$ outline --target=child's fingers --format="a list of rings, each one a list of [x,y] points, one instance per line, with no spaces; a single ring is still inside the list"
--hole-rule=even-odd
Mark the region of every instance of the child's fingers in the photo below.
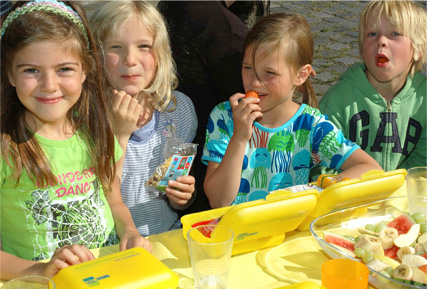
[[[176,182],[181,183],[192,185],[196,184],[195,183],[195,179],[192,175],[189,175],[185,176],[181,176],[176,179]]]
[[[70,265],[72,265],[76,264],[90,260],[95,259],[94,255],[90,251],[86,246],[80,245],[67,245],[56,250],[54,255],[54,259],[58,259]]]
[[[127,94],[123,91],[120,91],[114,95],[113,104],[112,103],[113,110],[117,113],[122,117],[125,117],[129,115],[135,115],[137,118],[143,109],[136,99]]]
[[[194,191],[194,185],[185,184],[177,182],[172,181],[168,181],[168,186],[165,190],[167,197],[173,202],[177,204],[182,205],[186,204],[191,198]]]
[[[231,107],[233,108],[238,106],[239,104],[239,100],[245,97],[245,94],[241,93],[237,93],[233,95],[229,98],[229,99]]]

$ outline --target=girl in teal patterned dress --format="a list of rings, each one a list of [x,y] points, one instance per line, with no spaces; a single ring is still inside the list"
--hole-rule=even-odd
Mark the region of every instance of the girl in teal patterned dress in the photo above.
[[[242,93],[236,93],[227,101],[216,106],[210,115],[202,160],[208,166],[204,185],[205,191],[213,208],[236,204],[263,198],[271,191],[309,182],[309,170],[314,166],[321,165],[339,170],[342,177],[355,178],[372,169],[382,170],[377,162],[362,150],[359,146],[344,138],[343,133],[318,111],[316,97],[309,79],[312,73],[313,38],[308,22],[299,14],[276,13],[260,19],[250,31],[244,43],[244,57],[242,67],[242,77],[245,91],[255,90],[260,97],[247,97]],[[301,92],[304,104],[299,104],[292,99],[296,90]]]

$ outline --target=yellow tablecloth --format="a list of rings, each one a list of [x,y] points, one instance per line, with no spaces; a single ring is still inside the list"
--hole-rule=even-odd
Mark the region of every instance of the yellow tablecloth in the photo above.
[[[227,287],[229,289],[270,289],[279,288],[294,283],[305,281],[311,281],[321,286],[321,273],[320,266],[330,258],[323,252],[309,232],[300,232],[296,231],[288,234],[284,242],[278,246],[244,254],[233,256],[230,269]],[[187,243],[182,234],[182,230],[175,230],[156,235],[149,236],[153,246],[153,255],[155,256],[178,275],[180,279],[178,288],[183,289],[194,289],[192,271],[188,252]],[[97,257],[104,256],[118,251],[118,245],[109,247],[92,250]],[[369,286],[370,289],[374,289],[376,287]]]
[[[227,288],[230,289],[268,289],[279,288],[290,284],[309,280],[321,285],[321,272],[320,268],[323,262],[327,261],[330,258],[323,252],[309,232],[294,232],[287,234],[284,242],[278,246],[244,254],[233,256],[230,269]],[[180,279],[178,288],[183,289],[194,289],[192,271],[188,251],[187,243],[182,234],[182,229],[151,236],[149,238],[153,246],[153,255],[161,261],[178,275]],[[118,245],[107,247],[91,250],[96,257],[101,257],[118,251]],[[371,285],[369,289],[375,289]]]

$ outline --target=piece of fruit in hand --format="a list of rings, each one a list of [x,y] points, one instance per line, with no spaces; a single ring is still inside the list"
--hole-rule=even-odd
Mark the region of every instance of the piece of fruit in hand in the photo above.
[[[245,94],[245,98],[248,97],[252,97],[259,98],[259,96],[255,91],[251,90],[249,92],[248,90]]]

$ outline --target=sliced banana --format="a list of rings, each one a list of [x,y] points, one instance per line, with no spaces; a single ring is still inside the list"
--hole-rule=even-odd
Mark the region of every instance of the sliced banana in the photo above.
[[[365,251],[369,251],[374,252],[382,243],[380,239],[376,237],[369,235],[364,235],[355,243],[354,247],[355,249],[359,248],[363,248]]]
[[[383,249],[387,249],[391,248],[394,244],[393,242],[396,237],[398,237],[398,231],[394,228],[386,227],[379,233],[379,237],[382,242]]]
[[[417,255],[404,255],[402,258],[402,264],[405,264],[410,266],[411,267],[417,267],[417,268],[424,265],[427,265],[427,261],[424,257]]]
[[[394,278],[399,278],[407,280],[411,280],[413,274],[412,269],[409,265],[405,264],[400,264],[394,271]]]
[[[424,251],[424,247],[423,244],[419,243],[415,243],[413,247],[416,253],[419,252],[421,252],[421,255]]]
[[[397,252],[398,259],[401,260],[404,255],[413,255],[415,253],[415,249],[413,247],[405,246],[406,247],[401,247]]]
[[[390,266],[374,257],[372,260],[367,263],[366,262],[366,267],[367,266],[372,269],[378,272],[380,272],[386,268]]]

